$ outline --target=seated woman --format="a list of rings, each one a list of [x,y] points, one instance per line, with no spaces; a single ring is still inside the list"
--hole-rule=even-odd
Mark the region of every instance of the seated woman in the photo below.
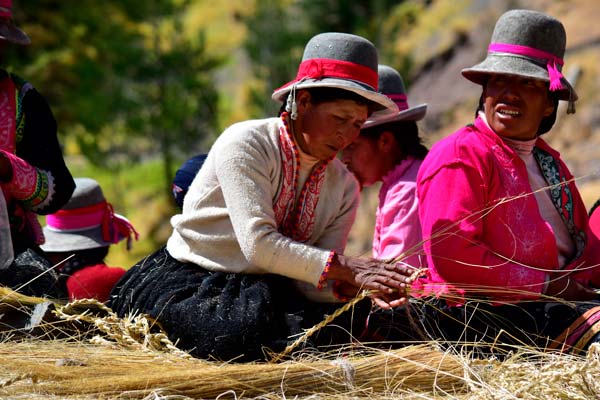
[[[45,242],[41,247],[50,261],[56,265],[69,300],[93,298],[106,303],[113,287],[124,274],[126,269],[118,267],[109,267],[104,261],[111,245],[127,238],[129,249],[132,238],[137,240],[138,234],[128,220],[113,212],[112,205],[108,203],[98,182],[90,178],[75,178],[76,188],[69,202],[59,211],[46,217],[47,224],[44,228]]]
[[[182,213],[172,218],[173,232],[166,245],[131,268],[112,291],[110,305],[120,315],[142,312],[157,319],[173,341],[196,357],[243,361],[265,358],[264,350],[282,351],[291,337],[318,323],[342,305],[334,296],[333,287],[339,295],[354,294],[361,289],[372,289],[371,298],[382,307],[393,307],[405,303],[405,287],[411,280],[412,268],[370,259],[347,257],[343,253],[359,200],[358,183],[335,155],[357,137],[371,110],[387,108],[396,113],[398,108],[389,98],[377,93],[377,52],[373,44],[359,36],[341,33],[324,33],[315,36],[307,43],[296,79],[275,91],[272,99],[284,102],[286,111],[278,118],[246,121],[232,125],[219,136],[186,195]],[[330,325],[311,338],[317,346],[348,342],[353,334],[362,330],[371,302],[363,302]]]
[[[401,262],[417,268],[423,268],[426,263],[421,244],[422,238],[418,212],[418,203],[416,193],[416,179],[419,168],[428,151],[421,141],[417,124],[426,114],[427,105],[423,104],[413,107],[409,107],[403,80],[399,72],[387,65],[378,65],[379,92],[387,96],[396,103],[400,111],[394,114],[384,111],[374,113],[363,126],[357,139],[343,150],[342,160],[354,174],[362,187],[367,187],[383,180],[379,193],[379,203],[377,208],[372,250],[374,258]],[[385,310],[375,307],[368,317],[368,326],[360,337],[361,342],[380,342],[382,346],[401,345],[423,339],[411,325],[410,317],[405,313],[410,310],[404,307]]]
[[[542,13],[525,10],[512,10],[501,16],[496,24],[486,60],[462,71],[464,77],[484,87],[475,121],[434,145],[422,164],[418,177],[419,210],[429,270],[419,294],[435,294],[435,299],[424,299],[423,314],[426,330],[435,339],[470,343],[479,342],[485,352],[519,345],[578,352],[599,339],[600,305],[596,288],[600,286],[600,272],[598,268],[598,238],[589,230],[588,215],[572,176],[559,154],[541,138],[554,125],[559,100],[569,100],[569,111],[574,112],[575,91],[560,72],[566,39],[564,28],[559,21]]]
[[[421,234],[416,193],[416,179],[418,170],[428,150],[422,143],[416,122],[425,116],[427,105],[423,104],[415,107],[409,107],[402,78],[398,71],[386,65],[379,65],[379,92],[389,97],[398,105],[400,111],[393,114],[382,112],[372,115],[362,127],[359,137],[351,144],[343,150],[342,160],[354,174],[362,187],[367,187],[379,181],[383,181],[379,194],[379,202],[376,214],[376,221],[373,239],[373,257],[384,260],[399,259],[415,267],[425,266],[425,259],[421,260]]]

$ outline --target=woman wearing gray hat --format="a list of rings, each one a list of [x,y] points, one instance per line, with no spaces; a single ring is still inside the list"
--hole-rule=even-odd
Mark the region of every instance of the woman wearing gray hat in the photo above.
[[[475,121],[434,145],[422,164],[418,177],[419,209],[429,270],[420,290],[420,295],[435,294],[436,299],[424,302],[425,327],[434,338],[491,345],[487,350],[507,350],[498,344],[535,346],[539,348],[578,352],[599,339],[600,305],[596,288],[600,286],[598,238],[590,231],[587,213],[571,174],[559,154],[540,137],[554,125],[559,100],[569,101],[569,112],[573,112],[577,94],[561,72],[566,39],[564,28],[558,20],[539,12],[524,10],[511,10],[502,15],[496,23],[487,57],[482,63],[462,71],[464,77],[484,87]]]
[[[353,176],[336,157],[337,153],[355,139],[371,111],[387,108],[396,113],[398,108],[391,100],[377,92],[377,52],[372,43],[359,36],[340,33],[325,33],[313,37],[306,46],[296,79],[273,92],[273,99],[286,104],[281,117],[241,122],[230,127],[219,136],[189,188],[181,214],[172,217],[173,232],[166,246],[131,268],[112,292],[111,307],[121,315],[133,312],[144,312],[158,319],[173,340],[196,356],[222,359],[251,360],[265,357],[263,350],[281,351],[291,337],[321,321],[341,305],[332,289],[333,281],[343,281],[357,292],[362,288],[375,290],[372,299],[384,308],[399,305],[405,302],[405,286],[410,282],[411,268],[370,259],[346,257],[343,253],[359,200],[359,188]],[[328,327],[316,333],[315,344],[347,343],[360,330],[371,302],[361,304],[335,322],[338,328]]]
[[[8,268],[0,270],[0,282],[22,288],[26,293],[40,295],[53,293],[51,289],[54,283],[43,284],[44,278],[33,281],[33,279],[48,268],[38,254],[39,246],[45,240],[37,217],[56,211],[66,203],[74,190],[74,181],[64,161],[57,135],[57,126],[51,110],[42,95],[33,88],[31,84],[14,74],[0,68],[0,115],[2,115],[2,126],[0,130],[0,186],[6,202],[7,214],[10,221],[10,236],[1,238],[4,244],[12,241],[12,256],[16,259],[12,264],[0,259],[0,265],[10,264]],[[0,0],[0,61],[3,61],[5,47],[9,44],[26,45],[30,43],[29,37],[21,30],[15,26],[12,20],[12,0]]]

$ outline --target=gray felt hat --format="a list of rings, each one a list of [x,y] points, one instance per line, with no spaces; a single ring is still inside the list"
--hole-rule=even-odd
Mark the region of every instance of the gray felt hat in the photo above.
[[[395,102],[400,112],[390,112],[386,110],[373,113],[363,126],[363,129],[370,128],[383,124],[393,122],[407,120],[415,121],[420,120],[425,116],[427,108],[427,104],[423,104],[413,107],[409,107],[408,101],[404,84],[402,77],[398,71],[391,67],[386,65],[379,65],[378,70],[379,92],[385,95]]]
[[[571,104],[579,98],[572,86],[561,73],[566,43],[566,34],[562,23],[556,19],[543,13],[529,10],[510,10],[502,15],[497,21],[492,36],[486,59],[477,65],[462,70],[462,76],[478,84],[484,84],[489,74],[505,74],[533,78],[549,82],[551,91],[556,91],[560,100],[568,100]]]
[[[14,24],[12,20],[12,0],[0,0],[0,39],[19,45],[26,45],[30,44],[30,40],[27,34],[17,27]]]
[[[49,252],[64,252],[82,250],[108,246],[126,238],[130,241],[132,235],[137,239],[138,234],[128,220],[122,216],[114,213],[111,204],[107,202],[98,182],[90,178],[75,178],[76,187],[70,199],[62,209],[53,214],[47,215],[46,220],[47,224],[44,228],[45,243],[41,246],[42,250]]]
[[[377,72],[378,58],[377,50],[371,42],[364,38],[353,34],[333,32],[319,34],[310,39],[305,48],[302,60],[295,79],[274,91],[272,95],[273,100],[283,102],[293,88],[297,90],[320,87],[326,87],[337,88],[353,92],[373,103],[379,109],[388,109],[394,112],[398,111],[396,104],[387,97],[377,92],[378,82],[378,76]]]

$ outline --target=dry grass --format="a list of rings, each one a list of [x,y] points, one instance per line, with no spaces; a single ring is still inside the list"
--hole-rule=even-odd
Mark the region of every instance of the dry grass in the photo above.
[[[444,399],[448,398],[471,399],[587,399],[600,397],[600,346],[592,345],[586,357],[542,353],[526,348],[515,348],[514,356],[502,361],[491,359],[484,360],[471,357],[468,344],[444,351],[435,343],[414,344],[397,350],[380,350],[366,347],[359,343],[327,353],[299,352],[281,363],[221,363],[195,359],[177,349],[151,321],[141,316],[128,320],[116,318],[110,310],[96,303],[86,301],[65,305],[55,304],[55,318],[46,329],[56,331],[61,323],[70,328],[60,332],[79,329],[80,334],[62,339],[44,340],[7,335],[0,345],[0,398],[28,399],[189,399],[208,398],[231,399],[322,399]],[[44,300],[19,295],[2,288],[0,297],[4,304],[19,308],[35,307]]]

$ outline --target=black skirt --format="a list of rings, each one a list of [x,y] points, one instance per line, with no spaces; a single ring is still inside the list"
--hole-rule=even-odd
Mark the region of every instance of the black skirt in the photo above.
[[[194,264],[182,263],[171,257],[166,248],[162,248],[130,268],[111,292],[109,306],[121,317],[134,313],[144,313],[159,321],[171,340],[195,357],[222,360],[250,361],[268,358],[266,350],[277,353],[281,351],[307,329],[317,324],[343,304],[310,302],[297,291],[289,278],[276,275],[257,275],[208,271]],[[350,343],[353,337],[362,331],[370,306],[370,300],[364,300],[311,337],[309,343],[318,347]]]
[[[419,313],[423,328],[430,338],[444,344],[461,345],[477,354],[484,356],[504,356],[523,346],[541,351],[557,351],[583,355],[591,343],[600,342],[600,301],[572,302],[557,302],[535,301],[495,306],[483,301],[469,301],[463,307],[448,306],[443,299],[430,299],[421,301]]]

